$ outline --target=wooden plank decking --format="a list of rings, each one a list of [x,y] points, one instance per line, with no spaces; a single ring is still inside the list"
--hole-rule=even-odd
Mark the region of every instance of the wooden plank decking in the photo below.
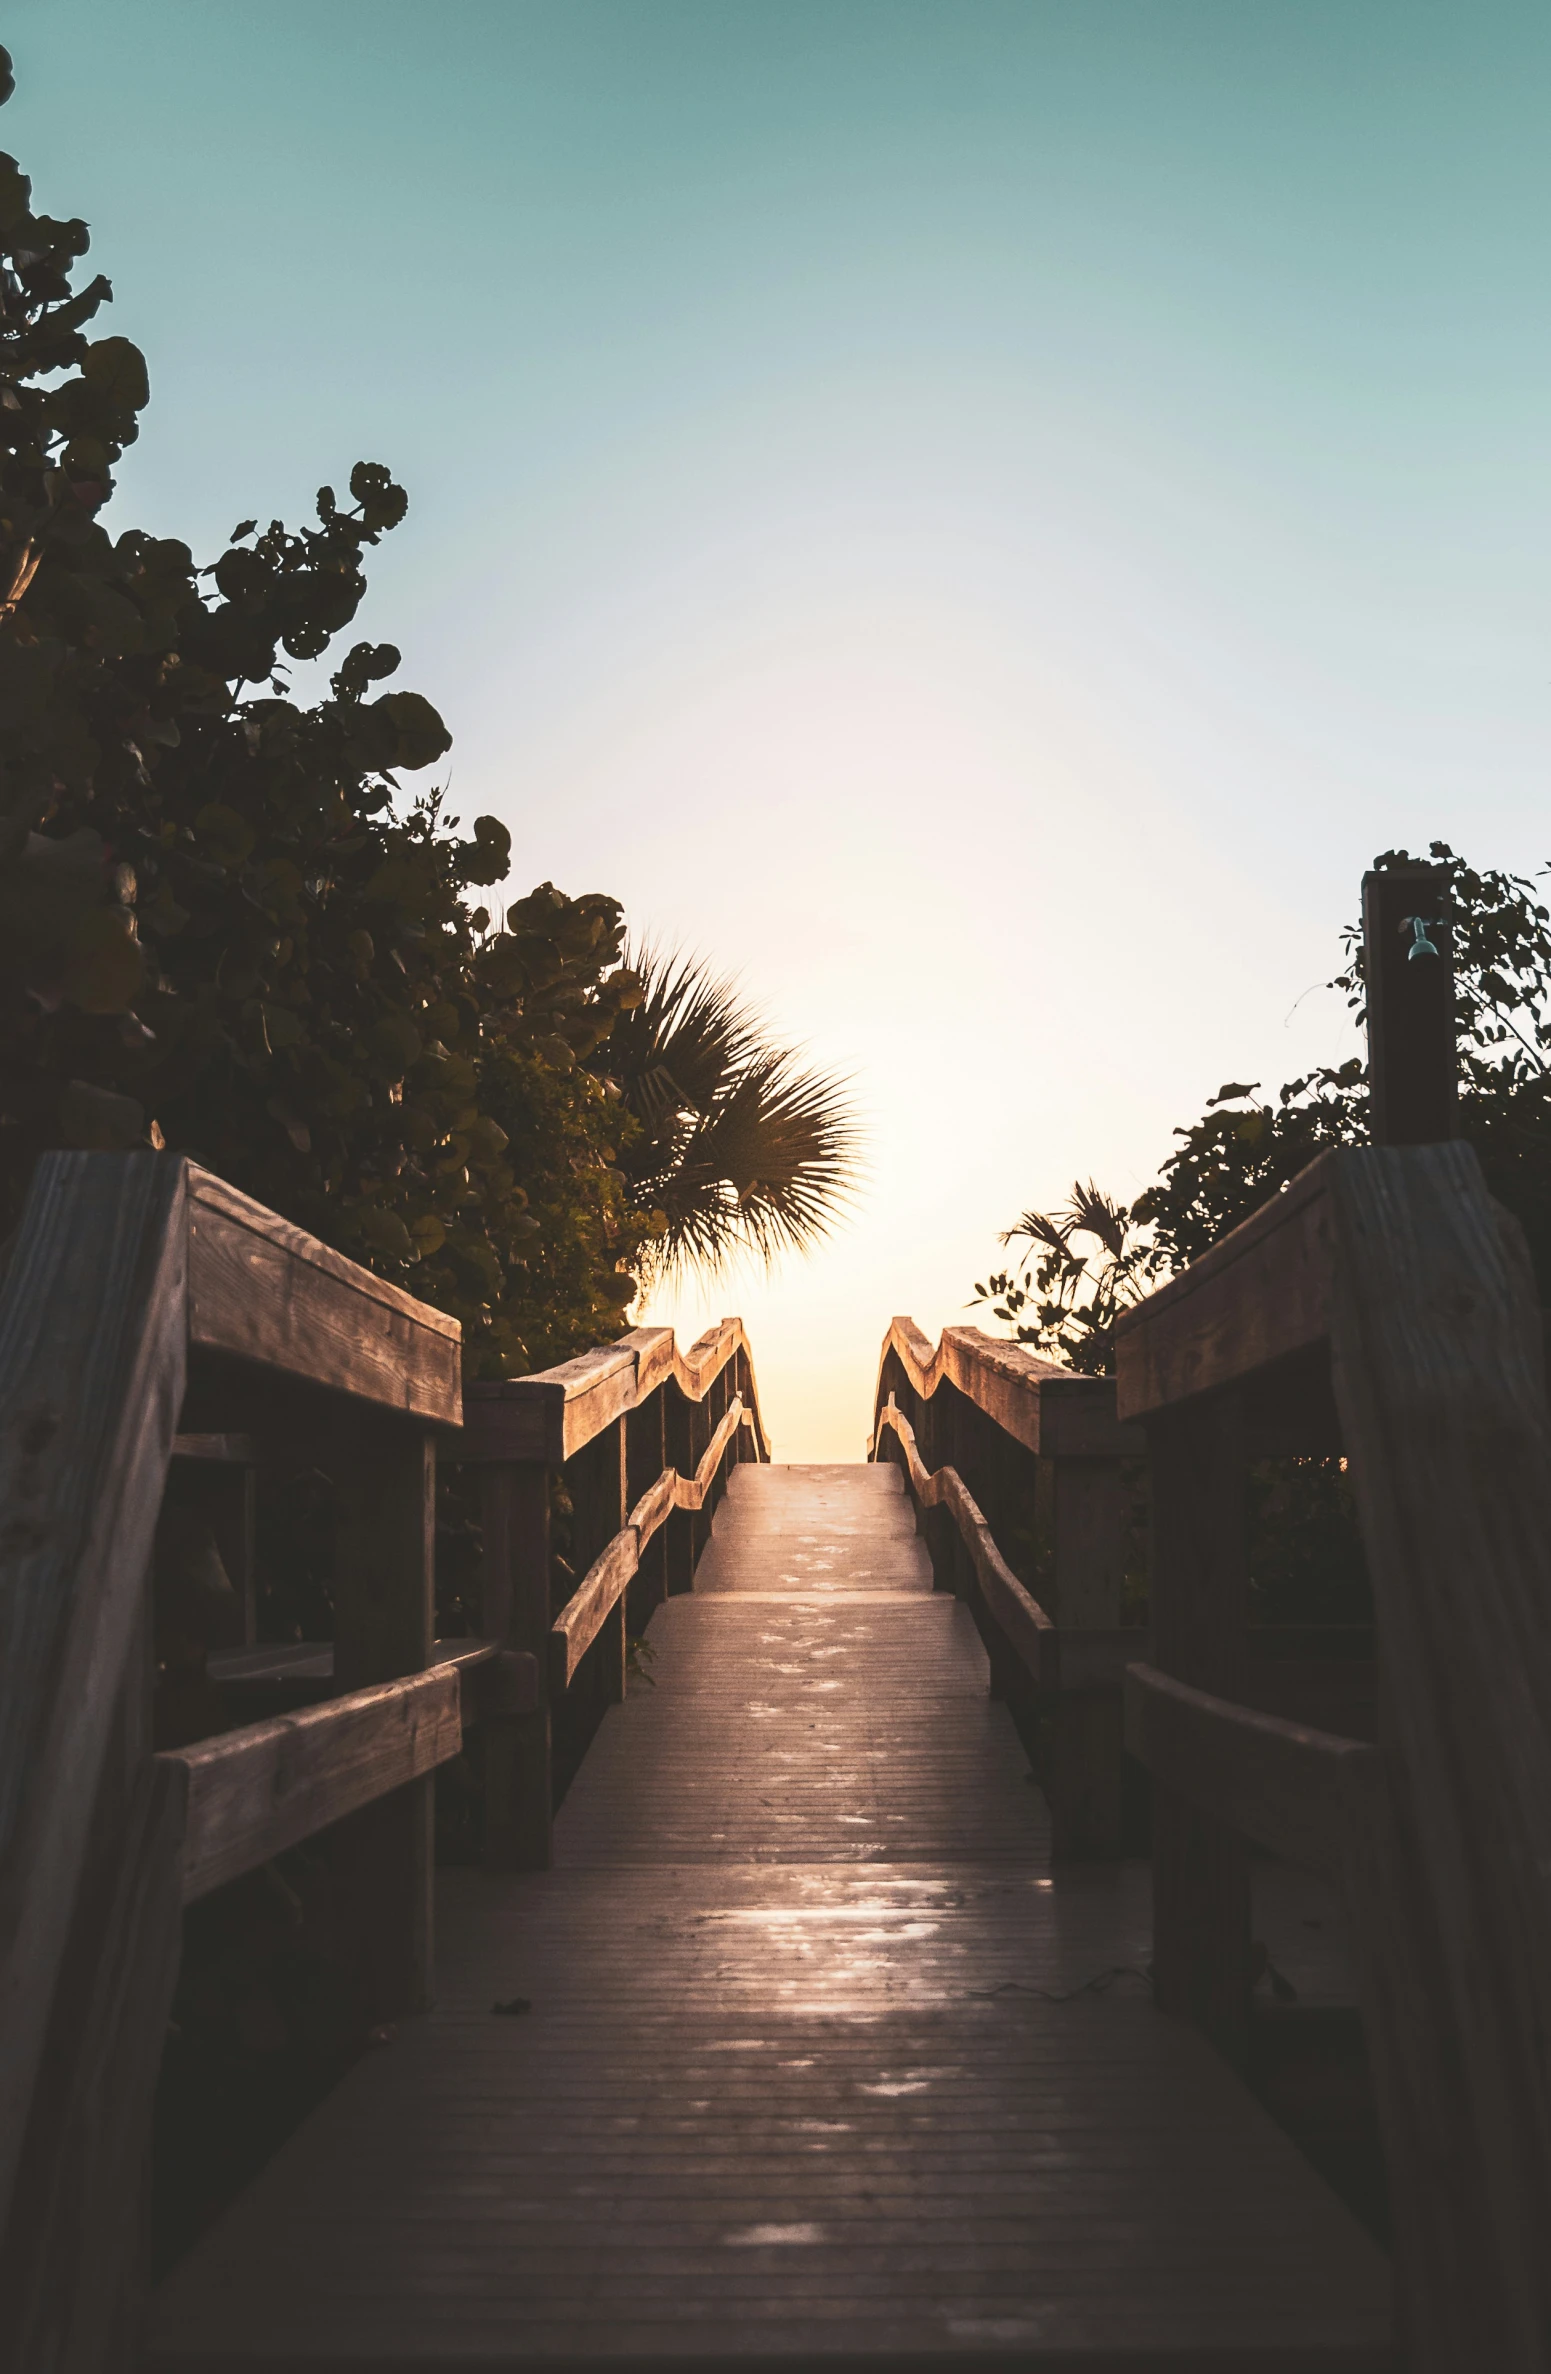
[[[1145,1873],[1049,1865],[1044,1812],[965,1609],[935,1594],[894,1469],[739,1467],[692,1596],[667,1602],[651,1624],[654,1682],[609,1716],[557,1823],[557,1869],[527,1878],[442,1875],[439,2008],[358,2066],[160,2291],[148,2364],[153,2374],[469,2374],[481,2369],[1005,2362],[1040,2368],[1347,2372],[1388,2366],[1389,2268],[1358,2227],[1202,2041],[1150,2007]]]

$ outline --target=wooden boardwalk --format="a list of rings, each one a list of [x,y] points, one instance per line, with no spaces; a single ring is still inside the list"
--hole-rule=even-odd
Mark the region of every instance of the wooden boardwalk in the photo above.
[[[630,2366],[1006,2361],[1044,2369],[1369,2369],[1388,2365],[1388,2264],[1198,2035],[1149,2004],[1147,1875],[1137,1867],[1049,1866],[1045,1814],[965,1608],[933,1589],[896,1468],[737,1468],[692,1595],[667,1601],[651,1623],[652,1681],[608,1717],[558,1820],[556,1869],[524,1878],[442,1875],[439,2007],[358,2066],[161,2289],[148,2365],[157,2374]]]

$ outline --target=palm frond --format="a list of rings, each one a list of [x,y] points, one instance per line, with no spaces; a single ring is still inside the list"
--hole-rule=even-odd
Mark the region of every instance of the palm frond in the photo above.
[[[1125,1252],[1129,1215],[1125,1207],[1099,1190],[1091,1178],[1088,1183],[1075,1182],[1065,1216],[1070,1224],[1070,1233],[1093,1235],[1116,1260]]]
[[[690,1266],[712,1270],[747,1252],[770,1264],[782,1250],[806,1250],[832,1227],[854,1191],[861,1144],[847,1083],[807,1067],[798,1051],[775,1044],[732,981],[713,975],[695,958],[647,947],[626,958],[643,982],[643,1002],[618,1022],[595,1060],[616,1082],[636,1126],[621,1149],[620,1164],[637,1207],[661,1211],[667,1226],[657,1243],[653,1283]]]

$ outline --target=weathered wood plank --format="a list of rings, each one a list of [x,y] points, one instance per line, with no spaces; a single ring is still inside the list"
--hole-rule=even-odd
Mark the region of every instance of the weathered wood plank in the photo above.
[[[430,1426],[391,1420],[353,1404],[339,1413],[329,1453],[339,1509],[335,1538],[335,1679],[350,1691],[419,1674],[431,1664],[434,1648],[436,1441]],[[434,1782],[423,1775],[355,1812],[348,1862],[356,1918],[361,1924],[380,2019],[393,2019],[427,2008],[431,1998],[434,1962]]]
[[[641,1548],[674,1510],[700,1511],[711,1493],[723,1454],[741,1426],[752,1424],[752,1416],[735,1396],[715,1431],[693,1477],[686,1478],[667,1468],[632,1512],[624,1528],[614,1535],[588,1569],[550,1631],[549,1669],[551,1689],[562,1692],[569,1687],[581,1661],[638,1571]]]
[[[568,1688],[587,1650],[598,1635],[637,1570],[639,1561],[639,1540],[634,1528],[628,1527],[617,1533],[590,1567],[554,1623],[550,1636],[550,1689],[559,1692]]]
[[[360,1267],[192,1164],[189,1169],[188,1318],[190,1343],[328,1386],[360,1399],[452,1427],[461,1423],[461,1325]]]
[[[936,1348],[909,1317],[896,1317],[891,1323],[880,1358],[880,1400],[885,1392],[881,1372],[891,1353],[900,1361],[912,1390],[929,1402],[943,1381],[953,1384],[1009,1437],[1037,1455],[1058,1458],[1107,1458],[1141,1454],[1145,1446],[1140,1431],[1117,1422],[1114,1383],[1111,1379],[1081,1377],[972,1327],[946,1327]]]
[[[1375,1747],[1278,1719],[1183,1684],[1143,1661],[1129,1665],[1125,1678],[1126,1747],[1157,1779],[1197,1809],[1293,1862],[1342,1877],[1357,1825],[1372,1831],[1382,1779],[1381,1760]]]
[[[1328,1337],[1332,1254],[1326,1192],[1337,1149],[1318,1157],[1286,1188],[1182,1273],[1115,1322],[1117,1409],[1123,1421],[1137,1420],[1182,1400],[1226,1386],[1321,1342]]]
[[[1488,1198],[1474,1151],[1459,1143],[1342,1151],[1331,1168],[1330,1200],[1338,1282],[1330,1309],[1333,1373],[1373,1588],[1380,1645],[1379,1735],[1392,1818],[1381,1848],[1348,1892],[1390,2171],[1406,2364],[1423,2374],[1475,2364],[1518,2374],[1543,2368],[1551,2315],[1551,2064],[1546,2055],[1545,1976],[1551,1961],[1551,1449],[1534,1280],[1521,1235]]]
[[[704,1334],[680,1355],[671,1328],[641,1329],[551,1369],[523,1378],[473,1384],[465,1395],[464,1428],[455,1455],[463,1461],[542,1461],[558,1467],[581,1452],[607,1427],[620,1421],[671,1380],[689,1402],[699,1404],[738,1355],[744,1356],[748,1390],[741,1396],[750,1414],[761,1457],[768,1457],[743,1322],[729,1317]]]
[[[186,1164],[171,1155],[46,1154],[38,1165],[0,1305],[0,1845],[0,2233],[7,2231],[17,2164],[93,1817],[112,1715],[143,1603],[144,1579],[185,1384]]]
[[[702,1509],[712,1488],[723,1453],[741,1425],[754,1423],[753,1413],[745,1410],[740,1400],[735,1398],[719,1422],[699,1460],[694,1477],[676,1477],[674,1490],[675,1506],[692,1511]]]
[[[945,1466],[929,1474],[921,1459],[912,1428],[892,1396],[879,1413],[879,1423],[897,1434],[905,1453],[910,1488],[920,1507],[946,1509],[971,1561],[988,1609],[1009,1645],[1038,1688],[1049,1691],[1059,1687],[1059,1651],[1055,1626],[1002,1559],[981,1510],[954,1468]]]
[[[679,1504],[677,1497],[678,1475],[672,1467],[665,1467],[653,1484],[630,1511],[628,1523],[637,1535],[639,1543],[643,1548]]]
[[[159,1763],[177,1766],[187,1777],[187,1810],[182,1869],[182,1900],[191,1902],[447,1761],[461,1750],[462,1724],[459,1670],[451,1663],[161,1755]]]
[[[552,1721],[547,1676],[551,1575],[549,1470],[541,1463],[492,1462],[483,1465],[480,1482],[484,1540],[483,1621],[486,1632],[506,1641],[509,1656],[522,1659],[531,1678],[531,1698],[491,1717],[485,1735],[485,1862],[490,1869],[547,1869],[552,1855]]]
[[[133,1754],[103,1771],[91,1845],[51,2013],[44,2067],[32,2103],[15,2211],[0,2249],[0,2353],[7,2368],[49,2367],[53,2374],[98,2374],[122,2366],[142,2326],[148,2273],[143,2251],[154,2096],[182,1941],[178,1877],[183,1820],[183,1774]],[[118,1746],[130,1746],[123,1729],[137,1729],[128,1697],[142,1698],[143,1676],[127,1674]]]

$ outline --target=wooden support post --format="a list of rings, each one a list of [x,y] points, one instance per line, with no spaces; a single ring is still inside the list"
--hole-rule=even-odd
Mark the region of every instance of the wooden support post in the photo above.
[[[671,1466],[682,1476],[693,1474],[694,1406],[672,1382],[663,1388],[665,1465]],[[696,1551],[693,1518],[688,1511],[674,1510],[662,1530],[665,1538],[666,1586],[669,1595],[678,1595],[692,1591]]]
[[[552,1863],[553,1789],[552,1731],[548,1671],[548,1637],[550,1626],[550,1471],[541,1461],[488,1463],[481,1471],[485,1582],[482,1618],[486,1634],[534,1657],[537,1676],[537,1704],[529,1713],[492,1715],[485,1723],[486,1804],[484,1857],[493,1869],[547,1869]]]
[[[1038,1595],[1064,1632],[1117,1630],[1121,1622],[1125,1545],[1125,1511],[1119,1460],[1100,1458],[1041,1459],[1036,1497],[1036,1534],[1043,1552]],[[1123,1711],[1119,1691],[1108,1689],[1066,1694],[1040,1721],[1040,1778],[1052,1815],[1052,1854],[1058,1858],[1118,1858],[1122,1842]]]
[[[621,1704],[625,1699],[628,1652],[627,1592],[622,1592],[598,1640],[605,1704]],[[623,1416],[606,1432],[603,1451],[613,1489],[609,1497],[615,1518],[600,1549],[625,1525],[629,1507],[628,1418]]]
[[[435,1444],[430,1428],[353,1410],[341,1424],[335,1465],[340,1507],[336,1546],[336,1684],[344,1692],[426,1669],[434,1643]],[[406,1784],[342,1824],[344,1867],[357,1900],[368,1983],[379,2020],[429,2009],[433,1991],[434,1773]]]
[[[710,1421],[706,1437],[707,1443],[725,1415],[732,1398],[732,1367],[729,1363],[724,1365],[713,1384],[708,1399]],[[709,1518],[713,1525],[715,1512],[726,1492],[729,1461],[725,1451],[712,1479],[708,1500]]]
[[[687,1413],[688,1425],[687,1464],[680,1472],[693,1477],[708,1446],[714,1423],[707,1400],[688,1403]],[[688,1512],[691,1546],[691,1577],[697,1568],[710,1536],[712,1510],[703,1506],[699,1511]]]
[[[1171,1676],[1230,1699],[1242,1698],[1246,1611],[1244,1432],[1239,1394],[1231,1387],[1147,1420],[1153,1480],[1152,1592],[1155,1664]],[[1247,2059],[1251,1983],[1248,1849],[1241,1835],[1192,1809],[1170,1789],[1157,1785],[1154,1797],[1154,1991],[1159,2007],[1194,2020],[1236,2067]]]
[[[628,1416],[628,1506],[633,1508],[657,1480],[668,1462],[665,1432],[665,1392],[660,1388]],[[629,1589],[630,1621],[637,1632],[643,1631],[651,1615],[667,1593],[667,1527],[660,1527],[642,1549],[638,1573]]]
[[[1422,866],[1368,873],[1362,882],[1372,1142],[1394,1145],[1440,1142],[1458,1135],[1452,932],[1448,919],[1448,874],[1442,867]]]

